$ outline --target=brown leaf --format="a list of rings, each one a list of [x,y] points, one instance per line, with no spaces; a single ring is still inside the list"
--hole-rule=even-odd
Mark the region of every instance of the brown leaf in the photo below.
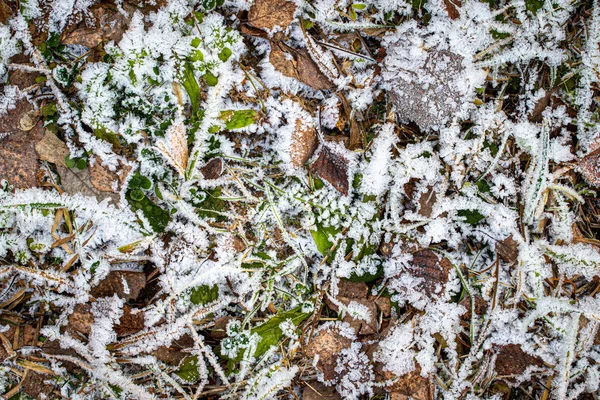
[[[65,31],[61,40],[61,44],[77,44],[85,46],[89,48],[93,48],[104,42],[114,41],[119,43],[127,26],[127,18],[121,14],[118,10],[101,4],[90,9],[92,17],[87,19],[83,22],[75,29],[71,31]],[[92,20],[93,26],[87,23]]]
[[[312,381],[310,382],[306,382],[307,385],[304,389],[302,395],[302,400],[342,400],[342,398],[337,392],[335,388],[331,386],[327,386],[320,382],[316,381]]]
[[[89,168],[81,170],[75,168],[71,169],[61,165],[57,165],[57,169],[61,179],[60,185],[65,193],[72,194],[81,193],[83,196],[94,197],[99,201],[109,198],[112,199],[113,203],[118,204],[119,202],[119,197],[112,193],[106,192],[102,192],[95,188],[91,181]]]
[[[350,150],[354,150],[363,148],[363,137],[360,126],[354,118],[350,120],[350,135],[348,149]]]
[[[5,24],[7,23],[8,19],[12,17],[14,15],[13,11],[4,1],[0,0],[0,23]]]
[[[589,153],[585,156],[579,161],[578,168],[581,173],[587,182],[593,186],[600,187],[600,148],[597,149]]]
[[[22,189],[38,186],[37,173],[39,166],[38,158],[35,149],[35,145],[42,137],[44,133],[43,124],[39,121],[27,131],[23,131],[21,127],[21,119],[33,110],[33,106],[27,100],[23,99],[16,104],[16,108],[8,112],[6,116],[0,117],[0,180],[5,179],[16,188]]]
[[[297,168],[301,168],[310,158],[312,156],[318,145],[318,141],[316,129],[311,125],[304,124],[301,119],[297,119],[294,132],[292,134],[291,142],[289,151],[292,165]]]
[[[21,388],[24,393],[31,397],[35,399],[47,398],[51,398],[50,394],[52,393],[55,387],[52,383],[53,381],[52,376],[47,375],[37,372],[28,369],[27,375],[25,377]]]
[[[91,332],[91,326],[94,321],[94,317],[91,311],[91,304],[79,304],[75,306],[72,314],[68,318],[67,332],[68,330],[72,333],[76,332],[84,335],[89,336]]]
[[[544,365],[543,361],[540,358],[529,355],[523,351],[520,345],[514,344],[510,344],[508,345],[500,346],[497,352],[495,367],[495,372],[501,376],[509,376],[520,375],[526,370],[528,366],[533,365],[540,367]]]
[[[136,333],[144,329],[145,323],[144,313],[136,309],[137,310],[132,309],[129,305],[125,304],[123,307],[123,314],[119,320],[119,324],[115,325],[114,329],[118,336],[121,337],[131,335]]]
[[[118,193],[120,188],[124,183],[131,168],[130,166],[124,165],[121,164],[121,169],[115,172],[111,171],[102,165],[102,161],[98,156],[93,156],[95,162],[89,166],[90,180],[93,186],[100,191]],[[113,185],[117,182],[116,186]]]
[[[146,277],[143,272],[125,271],[111,271],[106,278],[91,290],[91,295],[97,298],[102,297],[109,297],[115,294],[122,299],[131,300],[136,300],[146,284]],[[127,282],[128,292],[124,286],[123,281]]]
[[[53,132],[46,130],[42,139],[35,144],[35,149],[38,154],[40,160],[49,162],[58,165],[65,166],[65,159],[70,153],[65,143],[56,136]]]
[[[460,13],[458,10],[462,5],[462,4],[461,0],[444,0],[444,4],[446,9],[446,11],[449,17],[454,20],[458,19],[460,17]]]
[[[290,25],[294,18],[294,14],[296,10],[296,6],[294,2],[283,0],[255,0],[252,5],[248,13],[248,23],[253,27],[261,29],[272,30],[277,26],[281,27],[284,30]]]
[[[309,170],[328,182],[337,190],[344,195],[348,195],[349,188],[348,175],[348,161],[343,156],[339,155],[329,148],[330,147],[323,146],[316,161],[311,166]]]
[[[326,381],[330,381],[336,378],[337,374],[335,370],[337,365],[337,358],[340,351],[351,346],[352,340],[344,336],[340,333],[339,329],[334,327],[319,331],[312,339],[306,351],[307,356],[313,358],[318,355],[318,360],[316,366],[323,374]]]
[[[325,75],[320,70],[317,65],[312,59],[306,49],[295,49],[277,42],[272,42],[272,47],[269,59],[274,68],[285,76],[295,78],[316,90],[325,90],[330,89],[334,86]]]
[[[449,260],[445,258],[440,259],[432,250],[422,250],[413,254],[413,259],[408,272],[415,277],[422,278],[422,282],[415,286],[415,290],[419,291],[428,297],[438,295],[443,291],[448,279],[448,274],[453,267]]]
[[[501,259],[507,263],[514,263],[518,259],[519,253],[519,243],[513,239],[512,235],[501,241],[496,243],[496,250]]]
[[[218,157],[210,160],[203,166],[200,170],[205,179],[210,180],[219,178],[223,172],[223,160]]]
[[[437,200],[437,196],[433,188],[434,187],[429,187],[427,191],[421,194],[419,199],[419,203],[420,207],[418,213],[423,216],[427,218],[431,217],[433,208]]]
[[[384,377],[389,380],[395,380],[392,386],[386,388],[390,391],[391,399],[398,400],[433,400],[434,388],[431,379],[420,375],[420,369],[418,365],[416,370],[400,377],[395,377],[393,373],[386,371],[383,372]]]

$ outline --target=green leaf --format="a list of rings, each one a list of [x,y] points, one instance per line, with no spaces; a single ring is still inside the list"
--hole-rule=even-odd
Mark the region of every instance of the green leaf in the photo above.
[[[189,356],[184,359],[179,368],[175,373],[177,375],[183,380],[189,383],[193,383],[197,382],[200,377],[198,366],[198,356]]]
[[[256,120],[258,117],[256,111],[250,109],[248,110],[234,110],[222,111],[219,118],[224,121],[225,121],[227,130],[240,129],[248,126],[256,122]]]
[[[211,87],[216,86],[218,82],[218,78],[209,71],[205,73],[204,78],[207,85]]]
[[[194,116],[199,109],[200,105],[200,98],[201,94],[199,85],[194,75],[192,65],[187,61],[184,66],[184,70],[182,79],[181,83],[188,95],[190,99],[192,110]]]
[[[75,160],[70,158],[71,157],[67,155],[65,158],[65,165],[69,168],[74,168],[76,164],[76,162]]]
[[[145,195],[140,189],[133,189],[132,191],[131,189],[130,195],[131,199],[135,201],[140,201],[144,199]]]
[[[532,13],[532,14],[536,15],[538,10],[542,8],[544,4],[544,0],[525,0],[526,9]]]
[[[311,234],[319,252],[323,255],[329,254],[330,250],[334,243],[329,240],[329,236],[335,236],[340,230],[332,226],[328,227],[324,227],[319,223],[317,223],[317,230],[311,232]]]
[[[482,179],[476,182],[478,189],[481,193],[486,193],[490,192],[490,186],[488,182],[484,179]]]
[[[362,3],[354,3],[353,5],[352,3],[352,8],[356,10],[362,10],[366,8],[366,5]]]
[[[483,215],[476,210],[459,210],[457,214],[462,217],[465,217],[468,224],[475,225],[485,218]]]
[[[135,189],[128,191],[126,196],[131,207],[134,212],[140,210],[141,210],[155,232],[162,233],[172,218],[168,212],[157,205],[145,196],[140,200],[135,200],[131,194]]]
[[[283,331],[278,327],[281,323],[289,319],[296,327],[312,314],[302,312],[302,307],[297,307],[289,311],[278,314],[274,316],[266,322],[252,329],[250,333],[259,335],[261,339],[257,345],[256,350],[253,356],[257,358],[267,352],[271,346],[277,346],[283,337]],[[237,361],[241,361],[244,352],[240,352],[235,360]]]
[[[192,39],[191,43],[192,47],[196,48],[200,45],[201,41],[200,38],[196,37],[193,39]]]
[[[87,167],[87,163],[85,159],[81,158],[77,160],[75,165],[77,169],[82,170],[86,168]]]
[[[203,61],[204,59],[203,53],[199,50],[195,50],[191,52],[189,57],[188,58],[189,60],[193,62],[196,61]]]
[[[230,48],[226,47],[219,53],[219,55],[218,56],[221,61],[226,62],[232,54],[232,50]]]
[[[50,103],[42,107],[41,112],[42,116],[46,117],[51,116],[57,114],[57,107],[56,103]]]
[[[202,285],[191,289],[190,301],[196,305],[206,305],[215,301],[218,299],[219,291],[217,285],[210,286],[206,285]]]

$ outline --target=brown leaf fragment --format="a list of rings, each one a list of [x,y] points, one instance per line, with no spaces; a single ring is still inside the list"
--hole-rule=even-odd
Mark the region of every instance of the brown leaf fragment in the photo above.
[[[437,200],[437,196],[433,188],[434,187],[429,187],[428,190],[421,194],[419,201],[420,208],[418,213],[423,216],[427,218],[431,217],[434,206]]]
[[[389,317],[391,313],[391,302],[390,298],[386,297],[375,297],[377,298],[372,298],[376,305],[378,309],[378,310],[382,312],[384,317]]]
[[[503,240],[496,243],[496,250],[499,256],[504,262],[512,264],[518,259],[519,253],[519,243],[515,240],[511,234],[510,236]]]
[[[67,30],[63,33],[62,44],[77,44],[85,46],[89,48],[93,48],[104,42],[114,41],[119,43],[127,27],[128,19],[115,8],[101,4],[90,9],[92,17],[79,24],[74,30]],[[87,23],[92,20],[92,24]]]
[[[317,65],[312,59],[306,49],[295,49],[277,42],[272,42],[272,47],[269,59],[274,68],[285,76],[294,78],[316,90],[325,90],[330,89],[334,86],[325,75],[320,70]]]
[[[114,204],[118,204],[119,200],[118,196],[112,193],[106,192],[102,192],[95,188],[91,181],[89,168],[81,170],[75,168],[71,169],[61,165],[57,165],[57,169],[60,177],[60,185],[65,193],[72,194],[81,193],[83,196],[94,197],[100,202],[106,198],[111,198]]]
[[[223,339],[227,337],[226,330],[227,324],[234,318],[229,316],[225,316],[221,317],[215,318],[214,325],[210,331],[211,336],[215,339],[219,340]]]
[[[363,137],[361,129],[359,124],[354,118],[350,120],[350,134],[348,148],[350,150],[355,150],[363,148]]]
[[[38,154],[40,160],[49,162],[58,165],[65,166],[65,158],[69,155],[69,151],[65,143],[56,136],[53,132],[46,130],[42,139],[35,144],[35,149]]]
[[[326,381],[331,381],[337,377],[336,369],[338,356],[341,350],[351,347],[352,340],[342,334],[338,327],[332,327],[319,331],[312,339],[309,346],[306,349],[306,356],[313,358],[318,355],[318,360],[316,366],[318,370],[322,373]]]
[[[35,144],[43,135],[44,130],[41,122],[37,121],[33,126],[21,126],[21,119],[28,119],[33,111],[33,107],[26,99],[22,99],[16,105],[15,109],[9,111],[7,115],[0,117],[0,180],[5,179],[16,188],[21,189],[33,187],[38,185],[37,173],[39,166],[38,158],[35,149]],[[22,127],[29,129],[25,132]]]
[[[102,165],[102,161],[98,156],[93,156],[95,162],[90,163],[89,170],[91,183],[96,189],[100,191],[118,193],[132,167],[125,165],[121,165],[121,169],[115,172],[111,171],[106,167]]]
[[[285,30],[291,23],[294,19],[294,14],[296,10],[296,6],[294,2],[283,0],[255,0],[252,5],[248,13],[248,23],[255,28],[264,29],[271,31],[278,26]]]
[[[593,186],[600,187],[600,147],[594,150],[579,160],[578,167],[579,170],[587,182]]]
[[[500,376],[513,376],[520,375],[531,365],[541,367],[545,364],[540,358],[532,356],[523,350],[520,345],[514,344],[510,344],[508,345],[500,346],[497,352],[495,367],[495,372]]]
[[[136,300],[146,284],[146,276],[143,272],[125,271],[111,271],[106,278],[101,281],[98,285],[91,289],[91,295],[97,298],[113,296],[115,294],[122,299],[131,300]],[[125,287],[124,282],[125,282],[127,287]]]
[[[14,13],[10,6],[5,3],[7,2],[0,0],[0,23],[5,24],[7,23],[8,19],[12,17]]]
[[[144,313],[137,309],[133,309],[129,305],[125,304],[123,307],[123,314],[119,320],[119,324],[115,325],[114,329],[118,336],[121,337],[131,335],[136,333],[144,329],[145,323]]]
[[[292,165],[297,168],[301,168],[310,158],[312,156],[318,145],[318,141],[316,129],[311,125],[304,124],[301,119],[296,119],[295,129],[292,135],[290,147],[290,157]]]
[[[442,293],[448,280],[448,275],[453,266],[448,259],[444,258],[440,259],[432,250],[422,250],[413,254],[413,259],[408,272],[413,276],[417,278],[422,278],[421,282],[413,287],[415,290],[419,291],[428,297],[436,296]]]
[[[418,365],[416,370],[404,375],[400,377],[396,377],[393,373],[387,371],[383,371],[384,378],[388,380],[395,380],[392,386],[387,388],[390,392],[391,399],[398,400],[432,400],[434,396],[434,390],[433,383],[429,377],[424,377],[420,375],[420,369]]]
[[[310,167],[310,171],[314,173],[331,184],[334,188],[344,195],[348,195],[349,188],[348,175],[348,161],[343,156],[339,155],[328,147],[323,145],[317,159]]]
[[[542,122],[542,113],[550,104],[554,91],[546,91],[544,96],[538,100],[534,108],[531,112],[528,117],[529,121],[533,122],[538,123]]]
[[[76,332],[84,335],[89,336],[91,332],[91,326],[94,321],[94,317],[91,310],[91,304],[79,304],[75,306],[72,314],[68,318],[67,332],[68,330],[72,333]]]
[[[306,386],[303,391],[302,396],[302,400],[342,400],[342,398],[337,392],[335,388],[331,386],[327,386],[320,382],[316,381],[312,381],[310,382],[306,382]]]
[[[54,391],[55,385],[54,387],[52,376],[30,370],[28,370],[22,384],[21,390],[26,394],[34,399],[51,398],[50,394]]]
[[[454,20],[458,19],[460,17],[460,13],[458,9],[462,6],[462,4],[461,0],[444,0],[444,4],[446,9],[446,11],[449,17],[450,18]]]
[[[209,160],[200,170],[205,179],[209,180],[218,179],[222,175],[223,171],[223,160],[219,157]]]

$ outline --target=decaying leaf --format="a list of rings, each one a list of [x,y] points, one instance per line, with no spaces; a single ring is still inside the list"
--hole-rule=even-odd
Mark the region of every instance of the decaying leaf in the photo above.
[[[68,316],[68,321],[67,330],[74,334],[74,332],[88,336],[91,331],[91,326],[94,321],[94,317],[91,311],[91,304],[79,304],[75,306],[72,314]]]
[[[309,54],[305,49],[294,49],[279,42],[272,42],[271,51],[268,59],[275,69],[285,76],[295,78],[316,90],[325,90],[330,89],[334,86],[329,80],[319,69],[317,65],[312,59]]]
[[[134,334],[144,329],[144,313],[137,309],[133,309],[129,305],[125,304],[123,308],[123,314],[120,319],[119,322],[115,327],[115,331],[120,337]]]
[[[423,280],[413,288],[430,298],[442,293],[448,280],[448,274],[453,267],[449,260],[445,258],[440,259],[432,250],[422,250],[413,254],[413,259],[409,269],[410,274]]]
[[[38,158],[35,149],[35,144],[43,137],[44,129],[41,122],[38,121],[33,127],[27,126],[27,131],[22,130],[21,123],[21,119],[25,118],[29,119],[29,114],[33,111],[33,107],[27,100],[23,99],[16,104],[16,108],[12,110],[6,115],[1,117],[0,128],[0,179],[5,179],[16,188],[26,188],[38,186],[37,173],[39,166]]]
[[[368,298],[368,288],[365,282],[353,282],[346,280],[340,280],[338,287],[338,294],[336,300],[346,306],[353,302],[360,304],[368,309],[371,318],[368,322],[355,318],[347,313],[344,314],[343,321],[348,323],[354,329],[357,334],[366,335],[376,333],[376,327],[375,317],[377,314],[377,305],[373,298]],[[339,307],[333,302],[326,298],[325,301],[328,307],[335,312],[340,312]]]
[[[584,156],[579,162],[578,167],[579,170],[585,179],[588,183],[597,187],[600,187],[600,148],[598,148]]]
[[[304,389],[302,395],[302,400],[342,400],[342,398],[332,386],[327,386],[320,382],[316,381],[306,382],[307,385]]]
[[[515,240],[511,234],[510,236],[496,244],[496,250],[498,254],[502,260],[508,263],[512,263],[516,261],[519,255],[519,243]]]
[[[328,182],[337,190],[343,194],[348,195],[349,188],[348,165],[348,161],[342,156],[338,154],[328,147],[327,146],[323,146],[320,151],[317,159],[311,166],[309,170]]]
[[[106,278],[101,281],[98,285],[91,289],[91,295],[97,298],[102,297],[110,297],[115,294],[119,297],[128,300],[136,300],[146,284],[146,276],[143,272],[123,271],[111,271]]]
[[[500,346],[497,352],[495,367],[495,372],[500,376],[514,376],[522,374],[530,366],[542,367],[544,364],[542,360],[527,353],[522,349],[520,345],[514,344],[507,344],[509,345]]]
[[[64,30],[61,42],[64,44],[77,44],[85,46],[89,48],[93,48],[104,42],[114,41],[119,42],[124,32],[127,28],[128,20],[124,15],[115,8],[105,4],[101,4],[90,9],[91,18],[87,18],[72,30]]]
[[[55,387],[52,382],[54,381],[51,376],[35,371],[29,370],[24,378],[23,383],[21,388],[23,392],[34,399],[49,398]]]
[[[458,9],[462,6],[462,4],[461,0],[444,0],[444,5],[446,9],[447,13],[449,17],[450,18],[454,20],[458,19],[460,17],[460,13]]]
[[[385,378],[394,382],[392,385],[385,388],[390,391],[390,398],[396,400],[432,400],[434,397],[434,388],[433,383],[430,378],[421,376],[418,365],[416,370],[400,377],[397,377],[393,374],[387,371],[382,372]]]
[[[317,369],[322,373],[325,381],[331,381],[337,377],[336,369],[339,352],[344,349],[349,348],[353,341],[349,338],[345,336],[336,327],[320,330],[313,338],[306,350],[307,356],[314,358],[318,355],[318,360],[316,364]]]
[[[290,156],[291,162],[294,167],[301,168],[310,158],[312,156],[318,145],[318,141],[316,129],[311,125],[306,124],[300,119],[296,119],[295,129],[292,135],[290,147]]]
[[[65,193],[72,194],[80,193],[84,196],[95,197],[99,202],[107,198],[111,198],[113,203],[118,204],[119,200],[118,196],[112,193],[106,192],[102,192],[95,188],[91,181],[89,168],[81,170],[68,168],[61,165],[57,165],[57,169],[60,176],[60,186]]]
[[[93,186],[100,191],[117,193],[122,186],[126,179],[131,167],[121,165],[121,168],[115,172],[111,171],[102,165],[102,161],[98,156],[93,156],[94,160],[89,167],[90,179]]]
[[[291,1],[281,0],[257,0],[253,2],[248,14],[248,24],[256,28],[272,31],[275,27],[280,27],[284,30],[290,25],[293,20],[296,9],[295,3]]]
[[[65,162],[65,158],[69,155],[69,151],[65,143],[56,136],[53,132],[46,130],[42,139],[35,144],[35,148],[38,154],[40,160],[49,162],[57,165],[61,165],[66,167]]]
[[[187,130],[184,121],[181,119],[169,128],[166,133],[166,139],[158,142],[157,147],[158,149],[165,158],[177,171],[181,177],[185,177],[185,173],[187,168],[188,161]]]

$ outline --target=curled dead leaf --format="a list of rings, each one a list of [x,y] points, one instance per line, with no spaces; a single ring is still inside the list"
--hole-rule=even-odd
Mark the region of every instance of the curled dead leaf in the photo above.
[[[334,86],[325,75],[320,70],[317,65],[310,56],[307,50],[303,49],[295,49],[283,44],[280,42],[272,42],[271,51],[269,58],[270,62],[276,70],[285,76],[294,78],[316,90],[325,90],[330,89]]]
[[[203,166],[200,170],[204,178],[210,180],[219,178],[223,172],[223,160],[218,157],[210,160]]]
[[[187,168],[188,160],[187,131],[184,121],[181,118],[179,121],[174,123],[166,132],[165,139],[158,142],[157,147],[160,152],[165,158],[177,171],[181,177],[185,177],[185,172]]]

